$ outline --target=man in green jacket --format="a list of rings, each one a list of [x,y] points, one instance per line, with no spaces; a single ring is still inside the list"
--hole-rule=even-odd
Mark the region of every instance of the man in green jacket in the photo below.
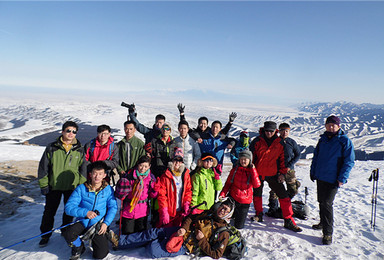
[[[54,142],[48,145],[45,150],[40,161],[38,171],[38,177],[41,194],[45,196],[46,200],[45,206],[40,228],[42,234],[52,230],[54,223],[54,219],[62,197],[64,197],[64,203],[66,203],[74,189],[79,185],[86,181],[86,167],[84,163],[85,159],[84,150],[80,142],[75,138],[78,130],[78,126],[75,122],[67,121],[62,125],[62,135]],[[46,246],[52,233],[41,236],[40,247]],[[73,218],[63,213],[62,224],[65,225],[71,223]]]
[[[126,136],[118,143],[119,153],[119,164],[117,168],[120,175],[121,174],[126,173],[129,169],[133,168],[136,164],[138,159],[142,156],[146,154],[144,148],[144,142],[135,136],[136,128],[136,123],[133,121],[126,121],[124,124],[124,131]]]

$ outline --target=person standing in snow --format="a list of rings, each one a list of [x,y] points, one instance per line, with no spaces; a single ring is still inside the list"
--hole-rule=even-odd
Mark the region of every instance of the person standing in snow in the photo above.
[[[126,121],[124,124],[124,128],[125,136],[122,140],[118,142],[119,154],[119,164],[117,168],[120,175],[127,172],[135,166],[139,158],[147,154],[144,149],[144,142],[134,135],[136,131],[136,126],[135,122],[131,121]]]
[[[284,220],[284,227],[295,232],[302,232],[301,228],[297,226],[293,218],[293,212],[290,198],[283,183],[285,179],[285,175],[288,170],[285,165],[284,148],[283,140],[277,135],[277,123],[270,121],[264,122],[264,127],[260,128],[260,135],[255,138],[251,143],[250,148],[253,154],[253,162],[256,168],[260,178],[261,186],[255,189],[253,201],[256,213],[254,220],[261,222],[263,221],[262,191],[264,185],[264,181],[268,182],[269,186],[278,196],[281,207]]]
[[[290,126],[286,123],[279,124],[279,132],[280,136],[283,140],[284,144],[285,156],[285,163],[288,170],[287,174],[285,176],[285,180],[288,194],[291,200],[298,193],[298,189],[301,184],[296,178],[294,166],[300,158],[301,152],[299,147],[295,141],[289,137],[290,130]],[[269,209],[266,215],[273,217],[280,217],[281,213],[278,206],[278,198],[275,192],[274,193],[271,189],[269,199]]]
[[[41,194],[45,196],[45,206],[40,228],[41,233],[45,233],[52,230],[54,223],[54,219],[62,197],[64,197],[64,204],[66,204],[70,196],[75,188],[86,181],[86,173],[85,154],[80,142],[75,138],[78,130],[78,125],[72,121],[66,121],[62,127],[62,135],[54,142],[48,145],[45,150],[40,161],[38,169],[38,178]],[[51,233],[42,236],[38,246],[45,247],[48,243]],[[72,222],[73,218],[64,212],[62,219],[62,226]]]
[[[136,128],[140,133],[144,135],[145,140],[145,144],[149,144],[152,140],[160,135],[162,127],[165,122],[166,119],[164,115],[160,114],[156,115],[155,119],[155,123],[152,128],[147,127],[142,124],[137,120],[137,116],[136,109],[134,104],[130,104],[132,105],[129,105],[129,115],[128,117],[136,124]]]
[[[316,180],[317,186],[317,198],[319,203],[320,215],[320,223],[313,225],[312,228],[316,230],[323,230],[322,244],[328,245],[332,243],[333,227],[333,202],[337,192],[340,187],[347,182],[350,172],[354,165],[355,156],[354,147],[351,141],[340,127],[340,118],[334,115],[331,115],[326,119],[325,126],[326,131],[321,135],[316,147],[314,153],[310,170],[310,177],[312,181]]]
[[[208,118],[204,116],[203,116],[198,119],[198,127],[195,129],[189,129],[189,134],[193,139],[198,141],[198,143],[202,143],[202,135],[208,134],[211,132],[211,128],[208,125]],[[229,116],[229,120],[225,127],[221,129],[220,133],[223,137],[227,135],[234,121],[237,116],[237,112],[232,112]],[[185,106],[183,106],[180,102],[177,106],[178,109],[180,114],[180,121],[186,121],[185,114],[184,115]]]
[[[196,168],[198,160],[200,159],[201,155],[200,147],[196,141],[188,135],[189,130],[189,126],[187,122],[185,121],[180,121],[178,125],[178,130],[180,134],[179,136],[175,138],[176,147],[178,147],[182,149],[184,157],[183,160],[184,164],[188,169],[192,171]]]
[[[111,128],[107,125],[104,124],[97,127],[97,137],[93,139],[85,145],[84,149],[86,154],[85,156],[87,167],[92,163],[96,161],[104,161],[108,167],[107,172],[107,182],[111,178],[113,178],[113,170],[118,166],[119,162],[118,151],[118,147],[114,141],[113,137],[111,137]],[[87,173],[90,173],[89,169]]]
[[[243,151],[245,150],[249,150],[249,133],[246,131],[242,131],[240,134],[239,140],[237,140],[235,145],[231,150],[230,155],[231,161],[234,168],[236,166],[239,158],[239,154]]]
[[[129,234],[146,230],[147,228],[147,222],[149,210],[149,199],[158,197],[159,181],[156,182],[156,180],[150,169],[151,163],[151,159],[145,155],[140,157],[137,163],[136,167],[121,175],[121,177],[116,186],[115,197],[123,201],[121,220],[121,230],[122,234]]]
[[[235,203],[235,209],[233,217],[234,219],[234,226],[238,229],[244,228],[244,224],[253,198],[253,189],[259,188],[261,184],[255,167],[252,163],[252,153],[248,150],[244,150],[239,153],[238,157],[238,161],[231,171],[227,179],[223,189],[218,197],[224,198],[228,195],[234,199]]]
[[[93,257],[97,259],[103,259],[108,255],[109,249],[108,240],[114,241],[117,247],[118,238],[112,231],[108,229],[114,218],[118,209],[117,204],[112,187],[105,181],[107,166],[104,161],[96,161],[91,164],[90,169],[91,169],[90,178],[87,182],[78,186],[70,197],[65,207],[65,213],[76,218],[80,221],[68,227],[64,234],[65,240],[72,249],[72,255],[71,259],[78,259],[85,250],[85,245],[79,236],[96,224],[95,232],[92,239]]]
[[[168,167],[165,173],[160,178],[160,186],[158,198],[159,210],[159,220],[158,227],[171,226],[180,226],[182,219],[190,213],[190,207],[192,195],[192,190],[191,181],[188,168],[184,165],[183,158],[184,154],[181,148],[176,148],[174,154],[172,161],[168,163]]]

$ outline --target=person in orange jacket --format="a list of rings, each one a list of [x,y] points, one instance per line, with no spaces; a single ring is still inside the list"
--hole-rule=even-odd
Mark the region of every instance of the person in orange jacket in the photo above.
[[[268,182],[269,186],[278,196],[281,207],[284,220],[284,227],[295,232],[302,232],[301,228],[297,226],[293,218],[293,212],[290,198],[286,189],[283,183],[288,170],[285,164],[284,155],[284,144],[282,139],[277,134],[277,124],[272,121],[264,121],[264,127],[260,128],[260,135],[255,138],[250,145],[250,148],[253,154],[253,162],[260,177],[261,186],[255,189],[253,201],[256,213],[256,215],[253,219],[259,222],[263,221],[262,191],[264,184],[264,180]]]
[[[244,224],[253,198],[253,190],[261,186],[261,184],[255,167],[252,163],[252,153],[248,150],[244,150],[239,153],[239,158],[234,167],[233,167],[219,196],[222,198],[228,195],[234,199],[235,203],[235,209],[233,217],[234,219],[234,226],[238,229],[244,228]]]
[[[183,162],[183,152],[181,148],[176,148],[174,154],[172,161],[168,163],[168,167],[164,174],[160,178],[160,188],[158,197],[159,211],[159,220],[158,227],[171,226],[180,226],[181,222],[185,216],[189,214],[192,195],[192,186],[189,171]]]

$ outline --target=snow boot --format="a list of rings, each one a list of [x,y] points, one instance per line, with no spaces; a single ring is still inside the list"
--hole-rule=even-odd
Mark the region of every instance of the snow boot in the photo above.
[[[47,246],[49,239],[49,237],[42,237],[39,243],[39,247],[42,248]]]
[[[324,235],[322,239],[322,244],[325,245],[330,245],[332,242],[332,235]]]
[[[75,260],[79,259],[81,255],[85,252],[86,249],[83,242],[82,242],[80,246],[78,247],[73,246],[72,249],[72,255],[70,259],[71,260]]]
[[[312,225],[312,229],[317,230],[322,230],[323,228],[322,224],[321,223],[317,223],[319,224]]]
[[[288,218],[290,219],[284,219],[284,228],[286,228],[295,232],[300,232],[303,230],[299,227],[298,227],[292,218]]]

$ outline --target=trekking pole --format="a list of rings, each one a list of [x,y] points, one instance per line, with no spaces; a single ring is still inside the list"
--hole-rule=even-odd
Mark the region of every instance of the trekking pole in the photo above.
[[[120,213],[119,226],[119,238],[121,235],[122,230],[121,232],[122,221],[122,216],[123,208],[123,204],[125,197],[121,200],[121,203]]]
[[[81,220],[76,220],[78,221],[75,221],[71,223],[61,226],[57,228],[55,228],[49,231],[33,237],[26,239],[11,245],[3,248],[1,249],[0,250],[1,251],[12,247],[22,243],[26,242],[35,238],[37,238],[50,233],[54,232],[55,230],[59,230],[66,227],[76,223],[80,221]]]
[[[371,181],[373,181],[372,200],[371,219],[370,224],[371,222],[371,229],[372,227],[375,232],[376,220],[376,216],[377,200],[378,184],[379,174],[379,170],[378,168],[374,170],[373,170],[368,180]]]

